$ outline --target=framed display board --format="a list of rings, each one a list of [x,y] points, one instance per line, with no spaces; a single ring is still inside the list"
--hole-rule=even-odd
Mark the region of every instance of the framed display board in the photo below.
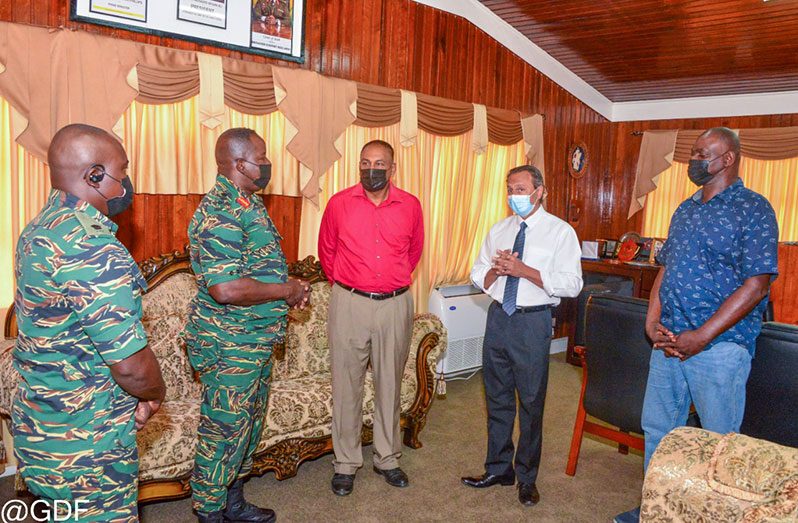
[[[70,18],[75,21],[103,25],[161,36],[177,38],[230,49],[298,62],[304,61],[304,20],[305,0],[71,0]]]

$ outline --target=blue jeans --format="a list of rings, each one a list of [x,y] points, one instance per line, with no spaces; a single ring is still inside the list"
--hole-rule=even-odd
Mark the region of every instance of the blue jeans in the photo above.
[[[677,358],[667,358],[662,350],[654,350],[651,355],[648,379],[642,414],[642,425],[645,436],[645,453],[644,470],[648,467],[649,461],[661,439],[672,430],[686,423],[691,403],[695,405],[703,428],[723,434],[739,431],[741,425],[745,407],[746,384],[750,370],[752,357],[746,348],[732,342],[721,342],[682,362]]]

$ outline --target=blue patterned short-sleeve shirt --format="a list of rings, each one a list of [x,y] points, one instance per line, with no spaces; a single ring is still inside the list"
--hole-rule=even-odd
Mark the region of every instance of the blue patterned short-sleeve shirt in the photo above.
[[[777,275],[778,226],[773,208],[764,197],[744,187],[740,179],[707,202],[702,202],[702,189],[680,204],[673,216],[667,240],[657,260],[666,267],[660,289],[661,323],[676,334],[699,328],[720,308],[721,304],[739,288],[747,278],[763,274]],[[748,315],[709,343],[708,347],[723,341],[738,343],[753,353],[768,300],[766,296]]]

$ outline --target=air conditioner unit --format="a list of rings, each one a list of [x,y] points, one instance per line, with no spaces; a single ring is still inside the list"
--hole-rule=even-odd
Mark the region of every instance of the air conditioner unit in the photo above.
[[[482,350],[488,309],[493,299],[472,285],[458,285],[456,286],[440,287],[433,290],[429,298],[429,311],[439,317],[448,332],[448,345],[443,357],[437,366],[436,372],[443,380],[470,373],[480,368],[482,364]]]

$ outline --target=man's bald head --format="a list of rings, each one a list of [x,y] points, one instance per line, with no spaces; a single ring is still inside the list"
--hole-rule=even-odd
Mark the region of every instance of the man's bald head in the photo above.
[[[70,124],[57,131],[52,140],[48,149],[47,159],[50,170],[53,187],[65,189],[80,179],[85,171],[93,165],[106,163],[109,156],[120,153],[125,156],[124,150],[120,142],[105,130],[86,124]]]
[[[741,149],[739,137],[734,131],[726,127],[716,127],[708,130],[700,136],[710,138],[721,144],[724,150],[733,152],[735,157],[735,163],[739,162]]]
[[[246,157],[248,152],[252,149],[253,139],[261,140],[260,136],[254,131],[248,128],[232,128],[223,132],[218,139],[216,144],[215,151],[216,162],[221,172],[224,167],[231,165],[236,159]]]
[[[73,195],[89,203],[101,212],[108,214],[108,201],[125,193],[122,183],[127,176],[128,159],[121,142],[105,130],[85,124],[71,124],[62,128],[54,135],[49,147],[47,156],[52,187]]]
[[[231,128],[221,134],[216,143],[215,151],[218,173],[227,178],[240,189],[250,193],[261,190],[263,186],[259,186],[254,182],[261,177],[260,169],[261,165],[270,165],[266,152],[266,143],[254,130],[247,128]]]

